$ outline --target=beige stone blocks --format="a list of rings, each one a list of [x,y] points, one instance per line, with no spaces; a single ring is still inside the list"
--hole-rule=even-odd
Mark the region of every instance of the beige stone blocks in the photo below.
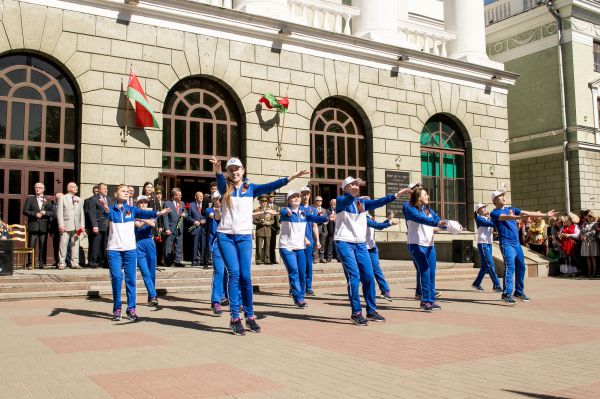
[[[127,40],[127,25],[123,23],[119,23],[114,19],[105,17],[97,16],[95,21],[95,35],[101,37],[112,39],[123,40]],[[94,33],[87,33],[90,34],[94,34]]]
[[[99,54],[104,54],[108,55],[111,54],[111,40],[109,39],[94,36],[86,35],[79,34],[77,38],[77,51]]]
[[[229,56],[232,59],[249,62],[251,63],[255,62],[255,52],[254,54],[255,45],[242,42],[230,41]]]
[[[270,67],[270,65],[267,69],[267,80],[274,82],[290,83],[291,72],[287,69],[275,67]]]
[[[153,26],[143,24],[135,23],[130,23],[127,27],[127,41],[136,43],[152,45],[157,45],[157,28]]]
[[[184,46],[184,33],[178,30],[165,28],[161,27],[157,27],[156,46],[172,49],[182,50]]]
[[[110,55],[114,57],[133,59],[142,59],[143,55],[143,47],[141,44],[129,42],[128,41],[112,40],[111,43],[111,48]]]
[[[317,75],[324,75],[324,61],[322,58],[306,54],[302,54],[302,68],[304,72],[313,73]]]

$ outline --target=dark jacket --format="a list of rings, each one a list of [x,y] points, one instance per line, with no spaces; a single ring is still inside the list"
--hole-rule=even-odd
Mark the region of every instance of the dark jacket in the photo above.
[[[176,207],[174,201],[170,200],[165,202],[164,207],[166,208],[170,208],[170,212],[167,213],[162,216],[163,226],[163,230],[170,230],[172,234],[176,234],[179,235],[183,234],[184,222],[180,223],[179,227],[176,231],[176,228],[181,215],[184,220],[187,216],[188,211],[185,207],[185,204],[182,200],[180,203],[179,213],[177,213]]]
[[[195,221],[200,221],[206,220],[205,207],[199,210],[196,201],[190,203],[190,207],[187,219],[188,223],[193,225]],[[206,223],[200,226],[192,231],[192,235],[196,235],[202,233],[206,228]]]
[[[100,195],[96,195],[89,198],[88,201],[88,207],[86,213],[86,218],[89,219],[90,225],[90,229],[94,227],[98,227],[101,232],[108,231],[109,225],[109,221],[104,215],[104,207],[100,201]],[[109,207],[113,204],[113,200],[108,197],[107,196],[107,200]]]
[[[54,215],[52,207],[52,202],[47,200],[44,196],[44,203],[40,209],[38,202],[35,196],[31,196],[26,199],[23,211],[23,213],[27,218],[28,227],[27,228],[29,232],[36,233],[47,233],[50,220]],[[38,219],[36,215],[41,211],[45,211],[45,215]]]

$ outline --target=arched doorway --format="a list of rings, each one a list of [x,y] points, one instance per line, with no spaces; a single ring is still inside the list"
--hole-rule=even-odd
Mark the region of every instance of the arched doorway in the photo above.
[[[432,208],[438,212],[442,218],[459,221],[463,226],[467,226],[467,191],[465,175],[465,158],[466,154],[464,140],[459,128],[451,119],[441,115],[436,115],[427,122],[421,131],[421,162],[422,184],[429,194]]]
[[[329,98],[322,102],[314,112],[311,121],[311,182],[313,194],[322,196],[326,207],[330,199],[334,198],[341,192],[340,181],[349,175],[366,179],[367,176],[365,162],[367,152],[365,138],[365,128],[362,119],[356,109],[346,101],[336,98]]]
[[[210,182],[215,180],[212,164],[208,161],[213,155],[222,160],[226,160],[232,157],[241,157],[241,117],[233,97],[222,85],[210,79],[201,77],[191,77],[178,82],[168,94],[163,111],[163,168],[162,179],[167,197],[172,187],[181,187],[184,201],[193,200],[194,191],[201,190],[207,193]]]
[[[9,223],[23,223],[22,211],[25,199],[34,192],[33,187],[36,182],[43,182],[46,188],[45,194],[49,196],[57,192],[65,192],[68,182],[76,180],[77,145],[79,138],[79,95],[74,85],[62,69],[44,57],[28,54],[11,54],[0,57],[0,208],[4,220]]]

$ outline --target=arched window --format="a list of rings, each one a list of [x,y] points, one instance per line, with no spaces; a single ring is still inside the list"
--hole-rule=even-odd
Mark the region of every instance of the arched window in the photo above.
[[[240,118],[234,102],[230,94],[218,84],[208,79],[193,77],[179,82],[170,92],[165,103],[163,129],[163,172],[179,175],[207,176],[214,177],[209,159],[214,155],[223,160],[240,155],[239,122]]]
[[[339,192],[340,181],[349,175],[366,179],[365,157],[366,153],[365,138],[365,131],[362,119],[354,108],[346,102],[335,98],[331,98],[321,103],[314,112],[311,121],[311,182],[313,186],[315,195],[323,195],[326,206],[328,200],[335,197]]]
[[[421,161],[422,183],[429,194],[432,208],[440,213],[441,217],[458,221],[464,226],[467,222],[465,168],[465,148],[462,136],[456,125],[449,118],[435,117],[426,124],[421,133]]]
[[[78,141],[79,105],[75,87],[63,71],[48,60],[30,54],[12,54],[0,58],[0,203],[3,219],[11,223],[20,223],[25,198],[34,192],[33,187],[37,181],[44,183],[47,195],[66,191],[66,185],[75,179],[76,145]]]

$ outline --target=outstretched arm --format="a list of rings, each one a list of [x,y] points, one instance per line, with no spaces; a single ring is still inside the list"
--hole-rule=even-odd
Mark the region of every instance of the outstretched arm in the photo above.
[[[397,198],[397,194],[391,194],[377,199],[369,200],[364,200],[365,210],[372,210],[376,209],[396,200]]]
[[[369,217],[367,217],[367,226],[373,228],[377,230],[382,230],[391,226],[392,225],[389,220],[387,220],[383,222],[377,222],[372,219]]]
[[[411,206],[407,206],[405,212],[405,217],[407,221],[413,221],[417,223],[422,224],[428,225],[433,227],[437,227],[446,224],[442,221],[440,221],[439,217],[435,216],[430,218],[418,211],[415,207]]]

